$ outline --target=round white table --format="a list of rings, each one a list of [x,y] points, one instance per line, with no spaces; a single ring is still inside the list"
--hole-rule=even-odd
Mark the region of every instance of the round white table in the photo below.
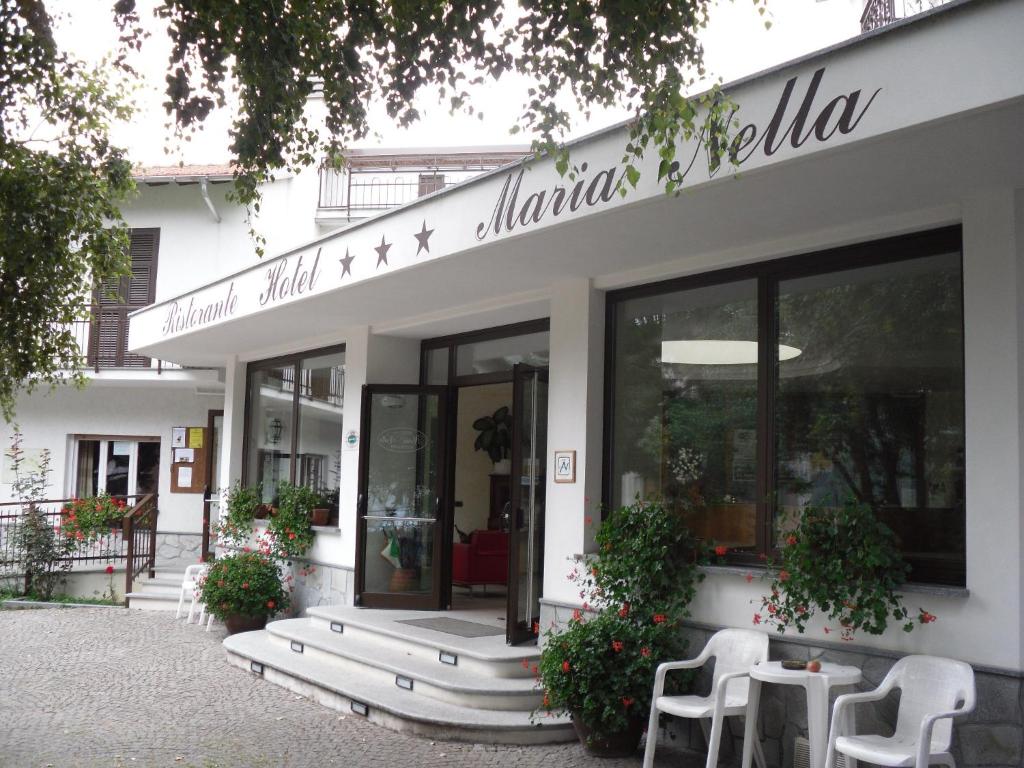
[[[756,727],[761,683],[768,683],[803,686],[806,693],[810,768],[824,768],[829,728],[829,689],[833,686],[854,685],[862,680],[861,671],[855,667],[839,665],[824,661],[819,672],[783,669],[779,660],[755,665],[750,668],[750,682],[745,727],[742,768],[750,768],[752,755],[753,739],[757,738]]]

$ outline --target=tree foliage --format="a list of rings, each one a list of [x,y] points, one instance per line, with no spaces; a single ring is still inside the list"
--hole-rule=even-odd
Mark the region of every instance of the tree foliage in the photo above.
[[[117,207],[133,187],[125,152],[111,144],[108,135],[112,122],[129,117],[120,92],[103,71],[88,68],[58,50],[52,35],[51,22],[42,3],[31,0],[0,0],[0,412],[10,420],[18,392],[70,379],[81,381],[81,348],[75,337],[75,322],[88,319],[91,283],[126,272],[128,235]]]

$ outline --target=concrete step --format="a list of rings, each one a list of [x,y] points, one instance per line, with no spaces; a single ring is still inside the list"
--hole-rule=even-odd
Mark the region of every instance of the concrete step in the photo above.
[[[441,653],[456,657],[458,666],[486,677],[513,678],[533,678],[532,667],[539,661],[540,651],[535,645],[521,646],[507,646],[503,636],[465,638],[421,627],[400,623],[403,619],[446,616],[457,616],[452,612],[447,613],[415,611],[383,611],[362,609],[350,606],[309,607],[306,612],[314,626],[330,631],[333,625],[335,632],[340,627],[346,636],[376,645],[399,655],[408,655],[436,663]]]
[[[170,611],[172,612],[177,610],[179,597],[177,592],[172,595],[135,590],[126,595],[129,601],[129,608],[141,610],[160,611]]]
[[[438,655],[430,659],[351,634],[337,633],[307,619],[292,619],[273,622],[267,626],[269,640],[281,647],[331,665],[342,671],[361,671],[381,685],[404,685],[416,694],[458,705],[492,710],[527,711],[540,706],[542,695],[532,678],[486,675],[460,665],[441,662]]]
[[[576,738],[569,717],[531,716],[531,712],[485,709],[442,701],[397,686],[393,680],[382,684],[373,670],[344,667],[306,653],[298,653],[274,640],[269,630],[231,635],[223,641],[229,662],[239,667],[259,674],[266,680],[346,714],[355,713],[386,727],[431,738],[479,743],[530,744],[570,741]]]

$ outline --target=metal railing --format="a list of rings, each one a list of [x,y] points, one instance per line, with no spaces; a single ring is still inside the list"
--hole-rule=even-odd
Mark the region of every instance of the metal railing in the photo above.
[[[396,207],[435,191],[453,185],[456,181],[447,175],[418,173],[398,174],[385,171],[378,173],[352,172],[340,172],[327,167],[320,170],[320,190],[319,207],[325,209],[342,209],[348,211],[371,211]]]
[[[129,314],[141,307],[121,305],[98,305],[91,308],[89,318],[73,322],[70,328],[84,361],[84,366],[98,372],[104,369],[155,369],[159,374],[164,368],[178,369],[179,365],[134,354],[128,351]]]
[[[944,4],[950,0],[867,0],[860,20],[862,32],[867,32],[883,27],[896,21],[931,9]]]
[[[156,494],[133,497],[117,496],[112,498],[125,500],[128,504],[123,517],[112,521],[109,532],[89,541],[77,543],[57,561],[72,568],[78,564],[97,563],[110,564],[125,563],[125,594],[131,591],[133,581],[144,571],[148,570],[151,577],[155,574],[156,538],[159,511]],[[24,523],[26,505],[40,512],[57,537],[61,536],[62,523],[65,518],[64,510],[74,499],[39,500],[28,505],[22,502],[0,502],[0,579],[9,580],[16,577],[24,577],[25,592],[31,591],[32,574],[28,572],[16,542],[16,529]]]

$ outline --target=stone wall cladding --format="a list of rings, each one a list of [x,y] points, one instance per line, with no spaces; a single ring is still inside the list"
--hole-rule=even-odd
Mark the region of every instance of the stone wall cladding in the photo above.
[[[1019,768],[1024,758],[1024,682],[1021,675],[976,669],[977,706],[972,714],[956,720],[952,752],[959,768]],[[772,768],[792,768],[795,737],[807,735],[806,698],[802,687],[762,684],[758,727],[768,764]],[[772,637],[770,659],[816,659],[861,668],[864,680],[856,690],[870,690],[877,686],[897,659],[852,644],[848,650],[810,645],[805,642],[790,642]],[[881,702],[857,706],[858,730],[889,735],[894,731],[899,695],[894,693]],[[706,752],[706,744],[698,722],[670,718],[659,737],[675,746]],[[729,718],[720,749],[720,761],[738,763],[742,752],[743,724],[741,718]],[[543,603],[541,609],[542,627],[564,626],[572,616],[572,607]],[[688,626],[682,629],[689,643],[689,656],[697,655],[715,630]],[[707,666],[697,681],[698,693],[707,694],[710,688],[711,667]],[[835,688],[830,700],[852,690]]]
[[[200,562],[200,555],[202,544],[202,535],[198,533],[166,533],[158,532],[156,538],[156,562],[158,570],[173,571],[183,571],[186,567]]]
[[[295,561],[292,566],[293,583],[292,606],[296,615],[301,615],[310,607],[333,605],[353,605],[353,574],[351,570],[328,565]]]

